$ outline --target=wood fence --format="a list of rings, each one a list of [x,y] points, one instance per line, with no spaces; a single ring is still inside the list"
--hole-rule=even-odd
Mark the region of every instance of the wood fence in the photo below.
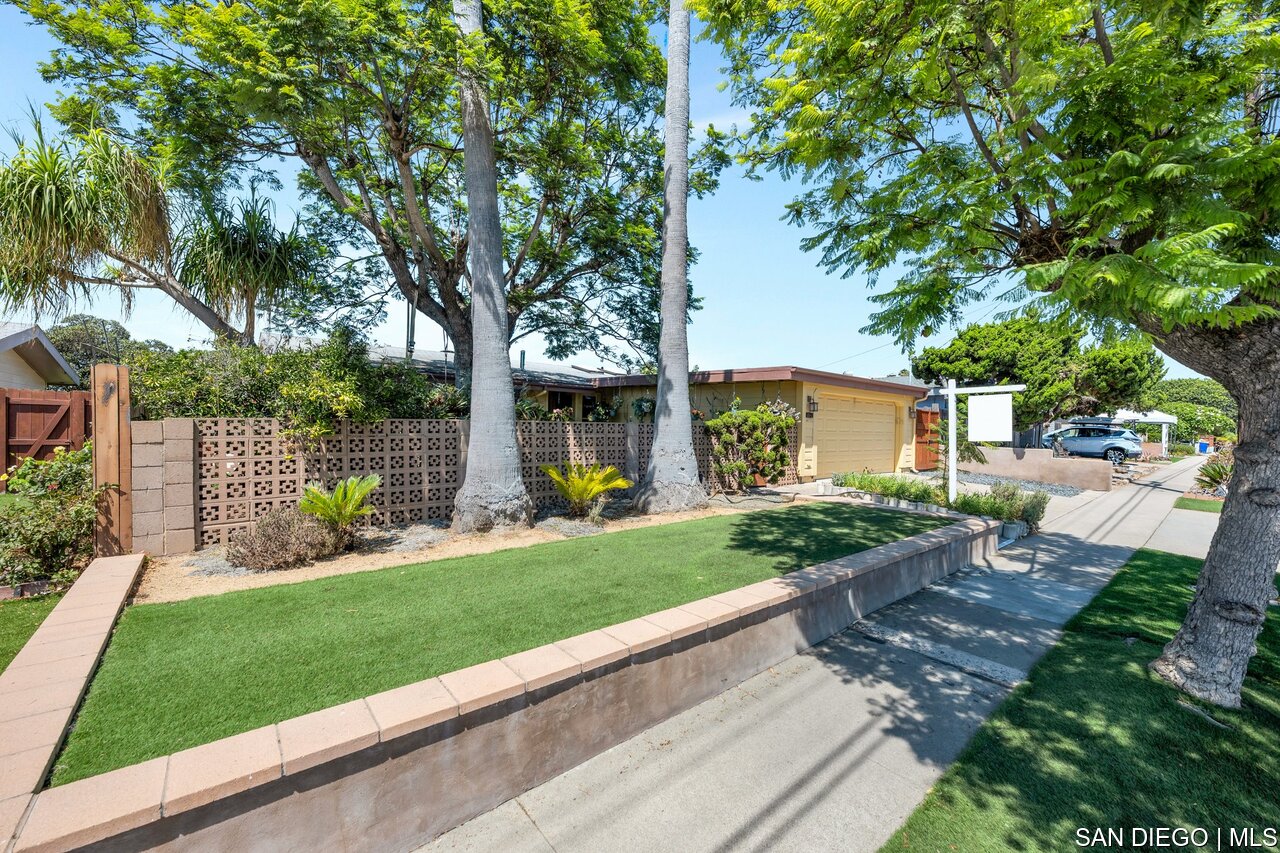
[[[88,391],[56,391],[0,388],[0,447],[4,451],[3,466],[6,470],[26,458],[49,459],[57,448],[80,449],[92,433],[92,396]]]

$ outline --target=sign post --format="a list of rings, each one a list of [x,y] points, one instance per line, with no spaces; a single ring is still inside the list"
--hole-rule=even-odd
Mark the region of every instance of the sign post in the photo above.
[[[1025,384],[958,388],[955,379],[948,379],[939,392],[946,396],[948,413],[947,465],[948,477],[947,491],[949,504],[954,502],[957,496],[957,485],[958,477],[957,404],[960,394],[986,395],[991,394],[1010,396],[1014,392],[1026,390]],[[970,412],[970,436],[976,440],[1012,441],[1012,411],[1010,402],[1007,415],[999,414],[994,406],[991,412],[985,412],[980,424],[975,424],[974,411]],[[975,437],[975,426],[984,431]],[[992,421],[993,413],[999,422]]]

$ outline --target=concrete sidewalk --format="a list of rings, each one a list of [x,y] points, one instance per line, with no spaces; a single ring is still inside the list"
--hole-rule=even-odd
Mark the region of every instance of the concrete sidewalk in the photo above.
[[[1060,626],[1101,588],[1137,548],[1147,544],[1169,514],[1174,500],[1190,485],[1198,460],[1185,460],[1147,479],[1055,513],[1042,534],[1022,541],[985,562],[873,614],[849,630],[616,747],[439,838],[423,851],[600,851],[875,850],[893,833],[1008,690],[1060,635]]]

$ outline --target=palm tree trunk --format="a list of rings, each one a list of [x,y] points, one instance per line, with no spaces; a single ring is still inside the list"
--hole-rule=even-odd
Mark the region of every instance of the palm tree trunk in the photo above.
[[[532,504],[522,479],[520,450],[517,444],[507,329],[507,312],[495,163],[486,84],[475,70],[475,64],[464,58],[459,65],[466,189],[468,204],[472,299],[471,419],[463,484],[455,497],[453,528],[461,532],[483,531],[499,526],[532,524]],[[461,48],[464,53],[479,46],[483,33],[481,0],[453,0],[453,14],[465,43]]]
[[[661,275],[660,330],[654,440],[645,474],[637,499],[637,508],[647,513],[689,509],[707,504],[706,490],[700,481],[693,445],[688,379],[689,367],[687,328],[687,233],[690,17],[682,0],[671,0],[668,36],[668,68],[665,122],[663,249]]]

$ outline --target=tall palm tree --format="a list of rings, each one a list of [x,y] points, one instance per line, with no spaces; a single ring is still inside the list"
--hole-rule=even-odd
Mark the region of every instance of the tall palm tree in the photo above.
[[[646,513],[682,510],[707,504],[706,490],[700,481],[692,440],[692,425],[688,384],[689,363],[687,329],[687,233],[690,17],[682,0],[670,0],[664,166],[665,187],[658,368],[654,442],[636,505]]]
[[[176,227],[163,172],[101,128],[70,139],[46,140],[37,121],[33,140],[20,140],[15,155],[0,164],[0,306],[58,315],[99,288],[116,289],[127,307],[138,290],[155,290],[167,295],[219,337],[252,345],[256,308],[292,288],[300,287],[314,274],[316,255],[295,229],[283,234],[273,227],[267,203],[255,199],[227,211],[192,210],[187,227]]]
[[[483,51],[482,0],[452,0],[453,14],[463,40],[460,46],[459,80],[463,133],[464,177],[467,193],[472,315],[471,413],[464,480],[456,496],[452,526],[462,532],[483,531],[499,526],[532,524],[532,504],[521,476],[520,449],[517,442],[510,361],[501,223],[498,206],[496,168],[486,80],[478,68]]]

